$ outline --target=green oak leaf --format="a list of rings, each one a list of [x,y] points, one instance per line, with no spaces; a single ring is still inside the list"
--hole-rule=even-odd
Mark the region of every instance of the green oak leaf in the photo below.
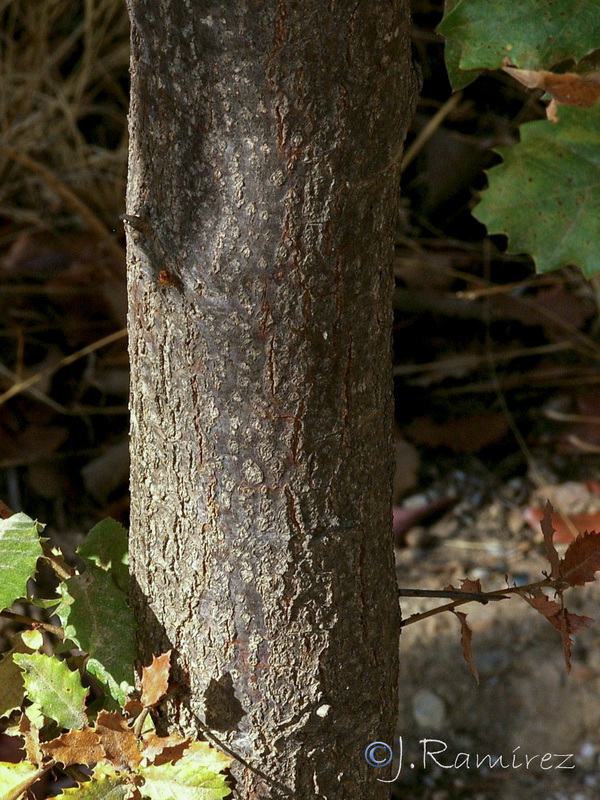
[[[124,774],[119,774],[109,765],[98,764],[94,770],[91,780],[81,784],[76,787],[67,789],[58,797],[64,797],[70,800],[126,800],[132,796],[135,787]]]
[[[469,84],[481,74],[481,70],[464,70],[459,67],[461,52],[461,47],[459,42],[449,38],[445,43],[444,50],[444,56],[449,80],[453,91],[457,91],[463,88]]]
[[[37,776],[41,776],[44,771],[39,769],[31,763],[26,761],[16,763],[0,762],[0,797],[4,800],[12,800],[18,798],[34,781]]]
[[[120,704],[124,703],[127,694],[134,682],[134,661],[137,656],[136,639],[136,625],[133,613],[127,603],[125,592],[114,582],[112,574],[91,563],[83,574],[70,579],[58,587],[63,600],[56,610],[65,632],[65,637],[90,656],[85,668],[102,682],[110,696]]]
[[[26,601],[30,604],[40,608],[47,609],[51,608],[56,605],[60,602],[60,598],[45,599],[34,597],[28,597]]]
[[[15,600],[26,596],[26,583],[35,573],[37,560],[43,553],[39,537],[43,526],[35,522],[29,517],[23,513],[17,513],[6,519],[0,520],[0,610],[4,610],[12,605]]]
[[[484,68],[496,69],[502,67],[505,57],[514,65],[524,69],[547,69],[564,60],[571,59],[578,61],[597,48],[600,42],[600,0],[493,0],[460,0],[447,13],[437,30],[451,41],[459,42],[461,51],[458,65],[462,71]]]
[[[24,714],[28,719],[32,726],[38,730],[41,730],[45,723],[45,718],[41,708],[38,703],[34,703],[24,708]]]
[[[127,592],[129,575],[128,566],[128,538],[126,529],[119,523],[109,518],[100,522],[91,529],[77,551],[78,555],[88,564],[92,564],[105,570],[112,572],[118,585]]]
[[[21,638],[27,648],[32,651],[41,649],[44,643],[44,638],[42,632],[38,629],[28,629],[21,632]]]
[[[457,91],[472,82],[481,72],[481,70],[472,70],[466,71],[459,68],[460,60],[462,52],[462,43],[459,39],[451,38],[447,38],[444,47],[444,55],[449,81],[454,91]],[[452,11],[460,0],[446,0],[445,5],[446,16]]]
[[[137,772],[145,781],[140,788],[141,796],[156,800],[219,800],[227,796],[231,790],[226,783],[226,776],[220,773],[231,763],[231,759],[205,742],[193,742],[180,760],[176,762],[141,768]]]
[[[71,671],[65,663],[54,657],[38,653],[31,654],[14,654],[13,659],[23,672],[25,686],[29,699],[39,706],[45,717],[53,720],[63,729],[82,729],[88,722],[85,710],[85,699],[88,691],[81,685],[79,673]]]
[[[0,717],[6,716],[21,706],[26,693],[22,671],[15,662],[13,656],[18,653],[28,653],[32,650],[24,639],[25,632],[14,637],[14,645],[12,650],[4,655],[0,661],[0,701]]]
[[[497,148],[505,161],[489,171],[489,187],[474,212],[475,216],[487,226],[489,232],[507,234],[511,252],[526,252],[532,255],[540,273],[569,264],[578,265],[588,278],[600,269],[598,246],[600,239],[600,103],[590,108],[559,107],[559,122],[535,121],[521,126],[521,143],[510,148]]]

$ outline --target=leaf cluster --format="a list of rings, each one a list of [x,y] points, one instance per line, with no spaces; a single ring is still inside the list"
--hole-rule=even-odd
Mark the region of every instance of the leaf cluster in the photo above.
[[[600,228],[600,107],[597,103],[600,93],[600,9],[597,0],[527,0],[517,3],[508,0],[446,0],[446,14],[437,30],[446,37],[446,63],[451,84],[455,90],[464,87],[486,69],[501,69],[533,91],[544,90],[551,101],[547,111],[548,120],[525,123],[521,129],[521,142],[513,147],[497,148],[504,162],[489,172],[489,187],[474,214],[491,232],[507,234],[511,251],[531,254],[540,273],[571,264],[579,266],[588,278],[600,271],[596,250]]]
[[[3,616],[29,623],[29,629],[15,635],[12,649],[0,661],[0,716],[6,719],[6,732],[17,741],[23,756],[17,763],[0,762],[0,797],[4,800],[17,800],[51,771],[63,770],[74,785],[61,793],[75,800],[128,800],[171,800],[219,800],[230,793],[223,772],[232,760],[204,742],[173,735],[163,737],[156,735],[151,714],[168,692],[171,663],[170,652],[162,654],[141,670],[140,691],[135,692],[135,620],[126,598],[128,579],[127,534],[114,520],[105,520],[94,527],[77,551],[86,568],[79,573],[69,567],[59,551],[51,549],[40,535],[43,526],[21,513],[0,520],[0,562],[4,568],[0,593],[0,611]],[[40,558],[46,560],[62,579],[55,599],[41,600],[26,593]],[[62,627],[30,619],[7,610],[16,599],[46,609],[59,618]],[[43,632],[55,634],[63,640],[52,655]]]
[[[505,588],[488,592],[484,591],[479,580],[463,579],[459,588],[452,585],[447,586],[438,596],[459,598],[450,603],[423,613],[415,614],[402,622],[403,626],[445,611],[450,611],[456,615],[461,625],[461,645],[464,658],[473,677],[480,681],[472,647],[472,631],[467,622],[467,614],[457,611],[456,607],[469,601],[470,596],[475,601],[485,603],[491,600],[507,599],[511,594],[519,596],[546,619],[560,633],[567,672],[571,670],[572,635],[589,627],[594,620],[590,617],[574,614],[566,609],[564,596],[566,590],[595,580],[595,573],[600,570],[600,533],[594,531],[579,533],[569,546],[561,559],[553,542],[552,507],[548,501],[541,524],[546,555],[551,568],[540,581],[525,586],[509,585]],[[548,589],[554,593],[552,598],[547,593]],[[401,591],[401,594],[410,595],[410,591]]]

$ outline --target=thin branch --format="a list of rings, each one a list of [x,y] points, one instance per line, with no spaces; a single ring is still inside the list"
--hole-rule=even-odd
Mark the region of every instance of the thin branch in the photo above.
[[[491,600],[499,600],[508,599],[507,594],[495,593],[489,593],[465,592],[458,590],[436,590],[414,589],[398,589],[398,595],[405,597],[445,598],[456,599],[463,599],[469,601],[476,601],[485,604]]]
[[[278,791],[286,796],[294,797],[295,793],[292,789],[283,784],[276,779],[271,777],[261,770],[251,764],[243,757],[238,753],[232,749],[229,745],[213,734],[212,730],[205,725],[196,715],[195,720],[197,725],[207,738],[222,751],[233,758],[270,785]]]
[[[59,414],[67,413],[67,409],[62,406],[35,387],[30,387],[26,392],[39,401],[47,405]],[[19,376],[0,363],[0,375],[7,378],[15,384],[20,380]]]
[[[33,628],[41,628],[55,635],[60,638],[64,638],[64,631],[61,627],[48,623],[42,622],[31,617],[15,613],[7,610],[0,611],[0,616],[29,626]]]
[[[150,709],[146,707],[144,707],[134,723],[133,730],[134,735],[138,739],[141,737],[144,723],[146,720],[149,713]]]
[[[51,547],[44,543],[42,543],[43,556],[61,580],[65,581],[73,577],[75,573],[62,558],[53,553]]]
[[[420,613],[416,613],[401,621],[400,626],[404,627],[440,613],[447,611],[452,611],[457,607],[473,601],[482,602],[498,599],[507,599],[508,594],[519,594],[539,588],[560,588],[564,583],[563,579],[552,580],[548,577],[539,581],[523,586],[508,587],[500,592],[466,593],[458,591],[454,592],[442,590],[435,595],[431,594],[421,594],[412,596],[463,596],[451,602]],[[398,590],[403,597],[404,591],[416,591],[425,592],[429,590]]]
[[[4,796],[4,800],[18,800],[23,797],[24,793],[47,772],[54,767],[56,762],[53,761],[48,764],[41,767],[34,773],[26,778],[26,780],[21,783],[15,788],[11,790],[8,794]]]

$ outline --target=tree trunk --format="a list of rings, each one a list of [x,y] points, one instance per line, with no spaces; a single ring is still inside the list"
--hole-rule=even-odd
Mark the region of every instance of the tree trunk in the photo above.
[[[208,729],[253,767],[234,764],[235,794],[242,799],[294,795],[295,799],[364,800],[386,797],[388,788],[362,756],[372,740],[392,741],[396,711],[396,678],[399,620],[390,531],[392,385],[391,368],[392,235],[396,218],[399,162],[415,94],[409,43],[410,24],[406,0],[128,0],[132,29],[131,138],[128,197],[129,320],[131,361],[132,515],[131,520],[132,598],[141,626],[142,651],[146,656],[173,647],[177,659],[177,689],[168,711],[168,723],[188,731]]]

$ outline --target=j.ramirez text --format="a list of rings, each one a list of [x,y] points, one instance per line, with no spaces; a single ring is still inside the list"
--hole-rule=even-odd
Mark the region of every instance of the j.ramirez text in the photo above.
[[[509,756],[460,752],[453,757],[447,752],[448,746],[445,742],[435,739],[423,739],[418,742],[422,745],[423,763],[424,770],[433,764],[444,769],[501,769],[540,768],[544,770],[559,769],[574,769],[573,754],[553,754],[549,753],[529,755],[521,752],[521,746],[516,746]]]

